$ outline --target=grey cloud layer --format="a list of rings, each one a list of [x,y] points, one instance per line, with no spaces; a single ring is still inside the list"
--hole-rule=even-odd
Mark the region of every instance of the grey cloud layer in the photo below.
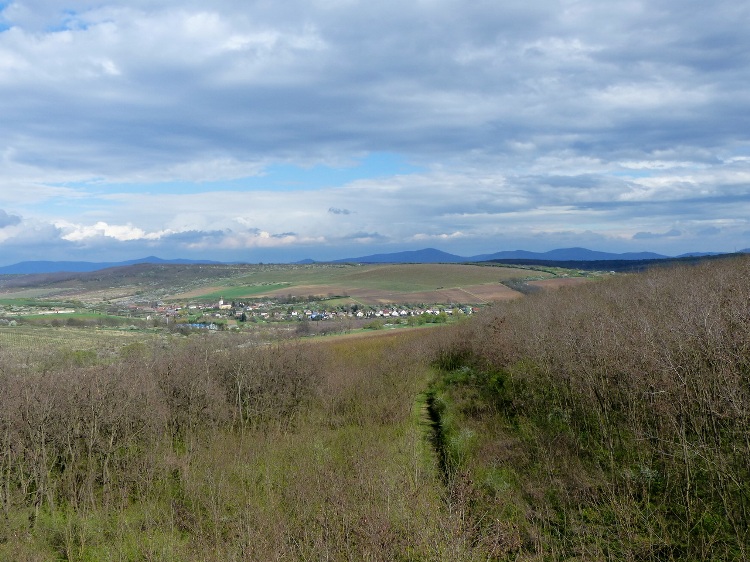
[[[693,243],[700,231],[727,242],[746,233],[750,214],[750,33],[750,5],[734,1],[555,1],[459,2],[455,0],[361,2],[354,0],[171,2],[90,3],[46,1],[6,5],[0,19],[0,79],[0,159],[6,171],[0,202],[8,211],[0,221],[29,234],[38,226],[7,222],[20,215],[32,219],[37,210],[22,194],[32,185],[41,201],[71,196],[87,198],[84,187],[64,187],[64,183],[129,184],[110,189],[115,195],[140,194],[140,182],[229,180],[259,174],[270,163],[338,163],[376,151],[402,154],[426,172],[350,184],[334,190],[294,198],[268,192],[256,194],[256,211],[229,212],[229,204],[213,210],[210,193],[191,199],[201,218],[172,200],[158,216],[130,205],[98,213],[105,226],[66,217],[66,226],[54,229],[76,242],[95,232],[117,241],[149,240],[149,244],[198,247],[353,240],[371,242],[503,239],[520,243],[546,236],[566,241],[569,231],[603,240]],[[56,218],[47,208],[39,220]]]
[[[5,210],[0,209],[0,228],[4,228],[8,226],[13,226],[18,224],[21,222],[21,218],[18,216],[8,214]]]
[[[539,150],[594,154],[608,160],[629,153],[638,157],[677,146],[723,147],[747,125],[748,40],[743,30],[749,16],[742,3],[724,2],[688,7],[683,3],[626,3],[601,9],[587,3],[543,2],[466,4],[446,1],[402,3],[312,2],[274,8],[264,3],[243,9],[221,2],[192,11],[182,3],[151,10],[137,6],[103,8],[55,18],[50,8],[47,24],[67,27],[53,34],[11,28],[0,35],[0,47],[6,56],[0,75],[12,118],[2,124],[4,138],[20,162],[85,173],[136,175],[141,170],[220,156],[253,163],[264,156],[275,158],[321,157],[339,151],[401,150],[424,160],[474,150],[494,157],[519,159],[524,151],[508,151],[514,143],[531,143]]]

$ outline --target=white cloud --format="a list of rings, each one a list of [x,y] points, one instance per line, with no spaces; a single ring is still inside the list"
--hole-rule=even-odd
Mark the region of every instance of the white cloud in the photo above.
[[[161,238],[167,231],[148,233],[141,229],[130,224],[122,225],[111,225],[101,221],[91,225],[74,224],[63,221],[59,221],[53,224],[63,233],[61,239],[73,242],[82,242],[88,239],[104,237],[111,238],[119,242],[137,240],[155,240]]]
[[[467,236],[459,231],[448,233],[431,234],[423,233],[418,233],[412,236],[412,240],[419,242],[436,241],[446,241],[464,238]]]
[[[89,1],[16,1],[0,9],[0,165],[0,208],[23,220],[5,228],[3,246],[44,235],[65,247],[153,248],[166,251],[296,247],[347,243],[391,245],[432,241],[445,244],[551,243],[556,239],[594,243],[694,244],[699,228],[720,228],[711,242],[728,248],[743,240],[750,203],[750,146],[746,86],[750,77],[750,11],[744,4],[725,0],[687,10],[677,1],[598,3],[593,1],[468,3],[451,0],[364,3],[354,0],[255,2],[177,0]],[[385,152],[399,155],[420,169],[403,172],[362,168],[362,176],[308,184],[307,171]],[[636,234],[666,232],[674,226],[682,236],[642,238]],[[291,168],[286,179],[274,166]]]

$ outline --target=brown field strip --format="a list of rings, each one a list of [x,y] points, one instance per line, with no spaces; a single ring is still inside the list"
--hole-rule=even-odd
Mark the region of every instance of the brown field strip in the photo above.
[[[461,288],[463,291],[487,301],[498,301],[515,299],[521,297],[522,294],[504,285],[498,284],[485,284],[483,285],[467,286]]]
[[[580,277],[572,277],[568,278],[556,278],[532,281],[528,282],[529,285],[536,286],[545,289],[557,289],[563,287],[577,286],[583,283],[590,282],[592,278]]]

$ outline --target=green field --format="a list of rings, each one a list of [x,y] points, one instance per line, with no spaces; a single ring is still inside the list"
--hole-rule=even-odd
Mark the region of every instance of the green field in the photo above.
[[[30,320],[43,320],[56,321],[63,323],[69,320],[79,320],[81,321],[92,320],[96,321],[109,320],[121,323],[129,320],[125,317],[106,314],[102,314],[90,312],[76,312],[74,313],[61,313],[57,314],[49,313],[40,313],[20,314],[19,317]]]
[[[36,292],[31,290],[22,292],[25,294],[15,293],[13,298],[0,298],[0,306],[5,307],[32,307],[55,308],[74,308],[78,303],[69,301],[51,300],[40,300],[44,296],[34,296],[32,293]]]
[[[233,300],[267,294],[269,292],[284,288],[289,285],[282,283],[263,283],[261,284],[235,286],[228,286],[220,290],[203,294],[200,296],[200,300],[217,300],[221,298],[225,300]]]
[[[251,279],[255,282],[284,282],[294,285],[350,285],[365,288],[386,290],[407,291],[432,290],[441,287],[450,287],[497,282],[508,279],[526,277],[530,275],[530,271],[523,269],[490,267],[458,264],[386,264],[376,265],[311,266],[307,269],[261,272],[239,278],[238,283]],[[546,273],[542,276],[552,276]]]

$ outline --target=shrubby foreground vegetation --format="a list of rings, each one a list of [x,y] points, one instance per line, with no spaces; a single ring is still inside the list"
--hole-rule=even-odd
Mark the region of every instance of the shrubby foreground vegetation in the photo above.
[[[748,559],[750,424],[750,260],[740,259],[702,266],[654,271],[531,296],[487,309],[483,314],[454,326],[377,333],[364,337],[248,346],[233,334],[193,335],[180,341],[128,344],[116,360],[60,355],[57,361],[31,362],[0,354],[0,559],[19,560],[737,560]]]
[[[452,489],[468,496],[473,511],[505,523],[509,531],[505,555],[535,553],[543,560],[748,560],[750,540],[750,260],[745,258],[689,268],[658,270],[531,298],[499,308],[455,334],[453,343],[442,349],[441,364],[447,372],[433,388],[434,409],[442,416],[444,457]]]
[[[0,560],[156,560],[461,559],[460,523],[440,505],[441,485],[413,402],[429,381],[428,350],[416,331],[306,344],[292,342],[240,348],[230,334],[190,338],[165,348],[130,345],[119,361],[86,366],[66,361],[34,371],[21,364],[3,363],[0,379],[0,471],[1,477]]]

